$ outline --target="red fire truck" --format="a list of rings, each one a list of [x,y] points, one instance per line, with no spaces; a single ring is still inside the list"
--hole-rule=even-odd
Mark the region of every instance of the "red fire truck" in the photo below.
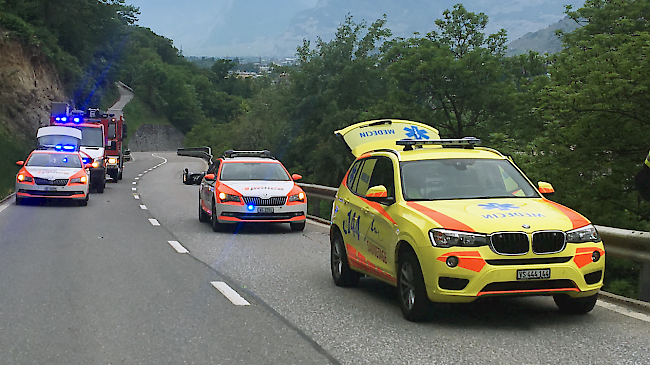
[[[104,115],[106,118],[102,117],[101,122],[103,124],[106,131],[106,140],[107,138],[106,153],[107,157],[106,164],[107,173],[111,178],[113,182],[117,182],[122,179],[124,160],[124,155],[123,140],[127,138],[127,126],[124,122],[123,114],[123,110],[110,110]]]

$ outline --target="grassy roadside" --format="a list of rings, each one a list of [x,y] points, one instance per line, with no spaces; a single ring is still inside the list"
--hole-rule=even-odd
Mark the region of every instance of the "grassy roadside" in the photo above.
[[[12,193],[15,187],[14,179],[20,167],[16,165],[16,161],[23,160],[27,157],[32,148],[23,143],[11,139],[4,131],[0,130],[0,199],[1,199]]]
[[[125,142],[125,145],[128,146],[128,141],[135,133],[138,128],[143,124],[172,125],[166,117],[155,113],[143,102],[136,96],[124,107],[124,118],[128,127],[128,137]]]

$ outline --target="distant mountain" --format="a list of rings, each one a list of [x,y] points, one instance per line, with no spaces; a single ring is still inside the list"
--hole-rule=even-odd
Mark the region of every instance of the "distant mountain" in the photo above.
[[[215,22],[207,37],[202,37],[201,44],[189,45],[185,48],[187,54],[222,57],[227,55],[234,56],[292,56],[303,39],[314,40],[318,37],[329,40],[333,37],[337,28],[344,20],[347,14],[351,14],[357,23],[364,20],[370,23],[387,14],[387,28],[392,30],[395,36],[408,37],[417,32],[423,34],[436,29],[434,21],[442,16],[444,9],[452,9],[458,0],[319,0],[308,4],[303,0],[276,1],[262,2],[257,6],[241,5],[245,2],[232,1],[215,16]],[[564,5],[569,2],[576,8],[582,5],[582,0],[510,0],[504,1],[468,0],[462,3],[467,10],[475,13],[484,12],[489,16],[488,33],[494,33],[502,28],[507,30],[509,39],[516,39],[529,32],[534,32],[562,19],[564,15]]]
[[[542,54],[546,53],[550,54],[559,52],[562,48],[562,43],[560,39],[556,34],[556,30],[561,30],[566,32],[570,32],[578,28],[579,26],[575,21],[567,17],[560,21],[549,26],[541,30],[534,32],[530,32],[508,44],[506,55],[511,56],[526,53],[529,51],[534,51]]]

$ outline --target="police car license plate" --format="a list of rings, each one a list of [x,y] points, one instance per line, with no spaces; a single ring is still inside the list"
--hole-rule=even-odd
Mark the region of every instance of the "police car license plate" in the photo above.
[[[257,210],[258,213],[274,213],[274,208],[270,207],[258,207]]]
[[[45,191],[56,191],[59,189],[55,186],[47,186],[46,188],[45,186]]]
[[[550,268],[548,269],[533,269],[521,270],[517,270],[517,280],[523,280],[546,279],[550,279]]]

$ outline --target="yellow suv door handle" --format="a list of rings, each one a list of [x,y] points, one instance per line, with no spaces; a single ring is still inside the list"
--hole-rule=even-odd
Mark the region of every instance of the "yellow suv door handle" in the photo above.
[[[369,208],[365,207],[361,207],[361,210],[366,214],[370,214],[371,212]]]
[[[344,198],[342,199],[345,204],[349,204],[350,202],[351,201],[347,198]]]

